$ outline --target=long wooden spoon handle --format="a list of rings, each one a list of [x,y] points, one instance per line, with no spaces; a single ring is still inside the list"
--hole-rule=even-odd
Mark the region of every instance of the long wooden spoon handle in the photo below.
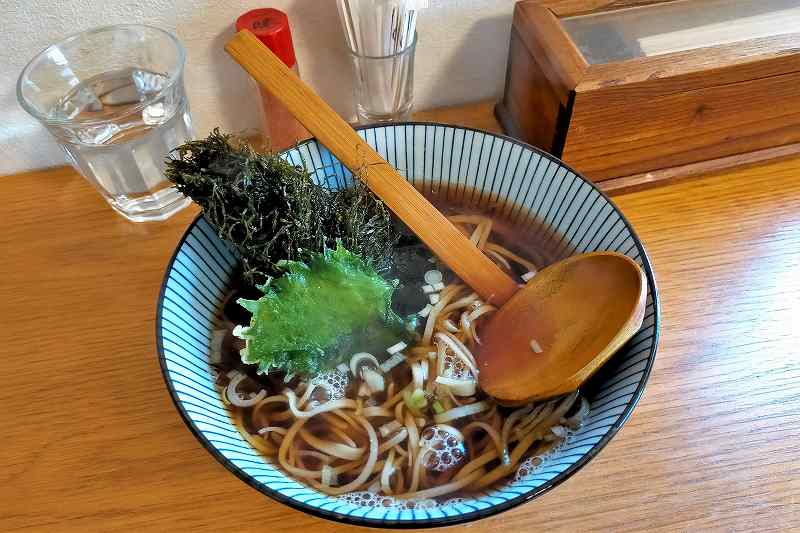
[[[274,55],[260,40],[247,30],[242,30],[226,44],[225,49],[251,76],[274,96],[335,156],[367,185],[433,252],[484,299],[501,306],[518,290],[518,285],[456,228],[405,179],[373,149],[331,108]]]

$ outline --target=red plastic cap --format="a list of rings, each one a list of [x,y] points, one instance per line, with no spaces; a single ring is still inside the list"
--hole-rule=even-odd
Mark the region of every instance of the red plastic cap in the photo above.
[[[236,26],[237,32],[247,28],[252,32],[289,67],[293,67],[296,61],[291,33],[287,15],[278,9],[270,8],[252,10],[243,14],[237,19]]]

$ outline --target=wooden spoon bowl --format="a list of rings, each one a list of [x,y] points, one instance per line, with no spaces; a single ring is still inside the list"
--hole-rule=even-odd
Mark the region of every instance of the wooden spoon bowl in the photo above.
[[[480,331],[481,344],[475,350],[481,389],[507,405],[556,396],[576,389],[602,366],[641,326],[645,311],[647,283],[643,272],[633,260],[624,255],[608,252],[597,252],[571,257],[543,269],[507,302]]]

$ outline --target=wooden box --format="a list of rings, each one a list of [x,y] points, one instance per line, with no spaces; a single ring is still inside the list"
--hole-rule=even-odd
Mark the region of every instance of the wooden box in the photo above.
[[[525,0],[515,6],[504,95],[495,112],[507,133],[555,154],[596,182],[606,181],[605,188],[627,187],[726,167],[796,154],[800,141],[800,0]]]

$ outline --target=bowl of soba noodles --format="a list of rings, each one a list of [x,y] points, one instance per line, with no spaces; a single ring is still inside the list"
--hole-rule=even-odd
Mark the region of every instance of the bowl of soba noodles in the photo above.
[[[482,300],[400,224],[383,253],[388,262],[382,270],[344,249],[341,239],[307,261],[276,261],[279,272],[253,283],[254,266],[228,238],[244,227],[236,221],[225,230],[218,210],[209,207],[188,227],[167,268],[158,303],[157,342],[162,372],[174,404],[190,430],[215,459],[250,486],[282,504],[325,519],[366,526],[391,528],[432,527],[463,523],[490,516],[528,502],[570,477],[597,455],[629,417],[642,394],[654,363],[661,315],[656,284],[647,253],[625,216],[590,182],[550,154],[510,138],[472,129],[429,123],[404,123],[360,128],[358,133],[506,272],[525,283],[545,266],[579,253],[609,250],[627,255],[642,267],[648,280],[646,317],[639,332],[577,391],[556,398],[515,406],[502,405],[481,391],[473,350],[480,341],[481,326],[497,308]],[[291,168],[302,169],[321,191],[341,191],[357,179],[313,138],[279,155]],[[322,349],[298,342],[301,337],[323,338],[344,324],[353,332]],[[350,318],[362,315],[377,300],[383,330]],[[261,244],[293,234],[283,229],[257,238]],[[322,295],[315,305],[301,304],[311,290]],[[376,298],[350,298],[354,286]],[[269,214],[248,213],[249,221]],[[317,325],[306,325],[313,315]]]

